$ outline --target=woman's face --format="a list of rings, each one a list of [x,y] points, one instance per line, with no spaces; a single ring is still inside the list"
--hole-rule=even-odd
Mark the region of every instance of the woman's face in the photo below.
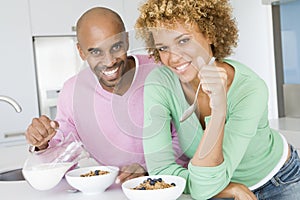
[[[189,29],[186,28],[183,23],[177,22],[175,28],[171,29],[167,29],[160,27],[152,31],[155,47],[158,50],[162,63],[170,68],[174,72],[177,74],[182,82],[189,82],[196,78],[199,71],[203,65],[208,63],[212,55],[210,47],[210,43],[208,39],[201,33],[197,25],[195,24]]]

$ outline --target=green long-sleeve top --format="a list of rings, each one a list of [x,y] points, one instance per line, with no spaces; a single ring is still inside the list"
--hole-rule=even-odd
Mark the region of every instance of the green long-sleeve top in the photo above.
[[[257,183],[269,174],[279,161],[283,153],[283,141],[279,133],[269,127],[268,118],[268,90],[264,81],[260,78],[250,69],[244,65],[235,61],[228,59],[224,61],[234,67],[235,71],[234,79],[227,94],[227,110],[223,144],[223,151],[224,161],[219,166],[213,167],[204,167],[194,166],[189,162],[188,169],[176,164],[172,146],[172,141],[170,131],[170,121],[174,124],[178,135],[180,146],[185,154],[192,159],[204,132],[200,123],[195,114],[182,123],[179,122],[180,117],[189,106],[186,100],[178,78],[173,72],[166,67],[157,68],[148,76],[145,84],[144,97],[144,130],[143,134],[144,138],[143,143],[147,168],[150,174],[168,174],[180,176],[187,180],[185,193],[190,193],[194,199],[207,199],[217,194],[227,186],[229,182],[236,182],[241,183],[249,187]],[[209,122],[210,116],[205,118],[206,124]]]

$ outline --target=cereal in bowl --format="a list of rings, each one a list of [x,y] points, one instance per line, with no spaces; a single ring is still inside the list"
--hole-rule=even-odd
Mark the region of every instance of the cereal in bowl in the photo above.
[[[88,177],[102,175],[108,174],[110,172],[103,170],[96,170],[92,171],[92,169],[90,172],[85,174],[81,174],[80,177]]]
[[[142,183],[136,187],[130,189],[137,190],[150,190],[163,189],[173,187],[177,186],[175,185],[177,184],[173,183],[170,184],[163,181],[162,178],[156,178],[158,179],[153,178],[155,179],[148,178],[148,179],[143,181],[143,183]]]

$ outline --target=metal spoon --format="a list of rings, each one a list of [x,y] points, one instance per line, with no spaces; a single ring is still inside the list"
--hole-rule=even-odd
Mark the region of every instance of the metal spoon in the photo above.
[[[189,118],[196,109],[197,107],[197,103],[196,105],[198,95],[200,88],[201,85],[200,82],[199,82],[197,90],[195,96],[193,103],[185,110],[180,119],[180,122],[182,122]],[[212,57],[208,64],[208,65],[212,65],[214,63],[215,59],[215,57]]]
[[[66,191],[69,193],[74,193],[81,192],[79,190],[75,189],[67,189]]]

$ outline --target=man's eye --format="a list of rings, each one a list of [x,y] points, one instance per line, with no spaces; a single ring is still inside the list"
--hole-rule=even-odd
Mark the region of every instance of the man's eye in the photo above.
[[[112,52],[115,52],[121,50],[123,46],[123,43],[121,42],[118,43],[112,46]]]
[[[91,55],[96,56],[100,56],[102,54],[101,50],[97,49],[93,49],[95,50],[90,51]]]

